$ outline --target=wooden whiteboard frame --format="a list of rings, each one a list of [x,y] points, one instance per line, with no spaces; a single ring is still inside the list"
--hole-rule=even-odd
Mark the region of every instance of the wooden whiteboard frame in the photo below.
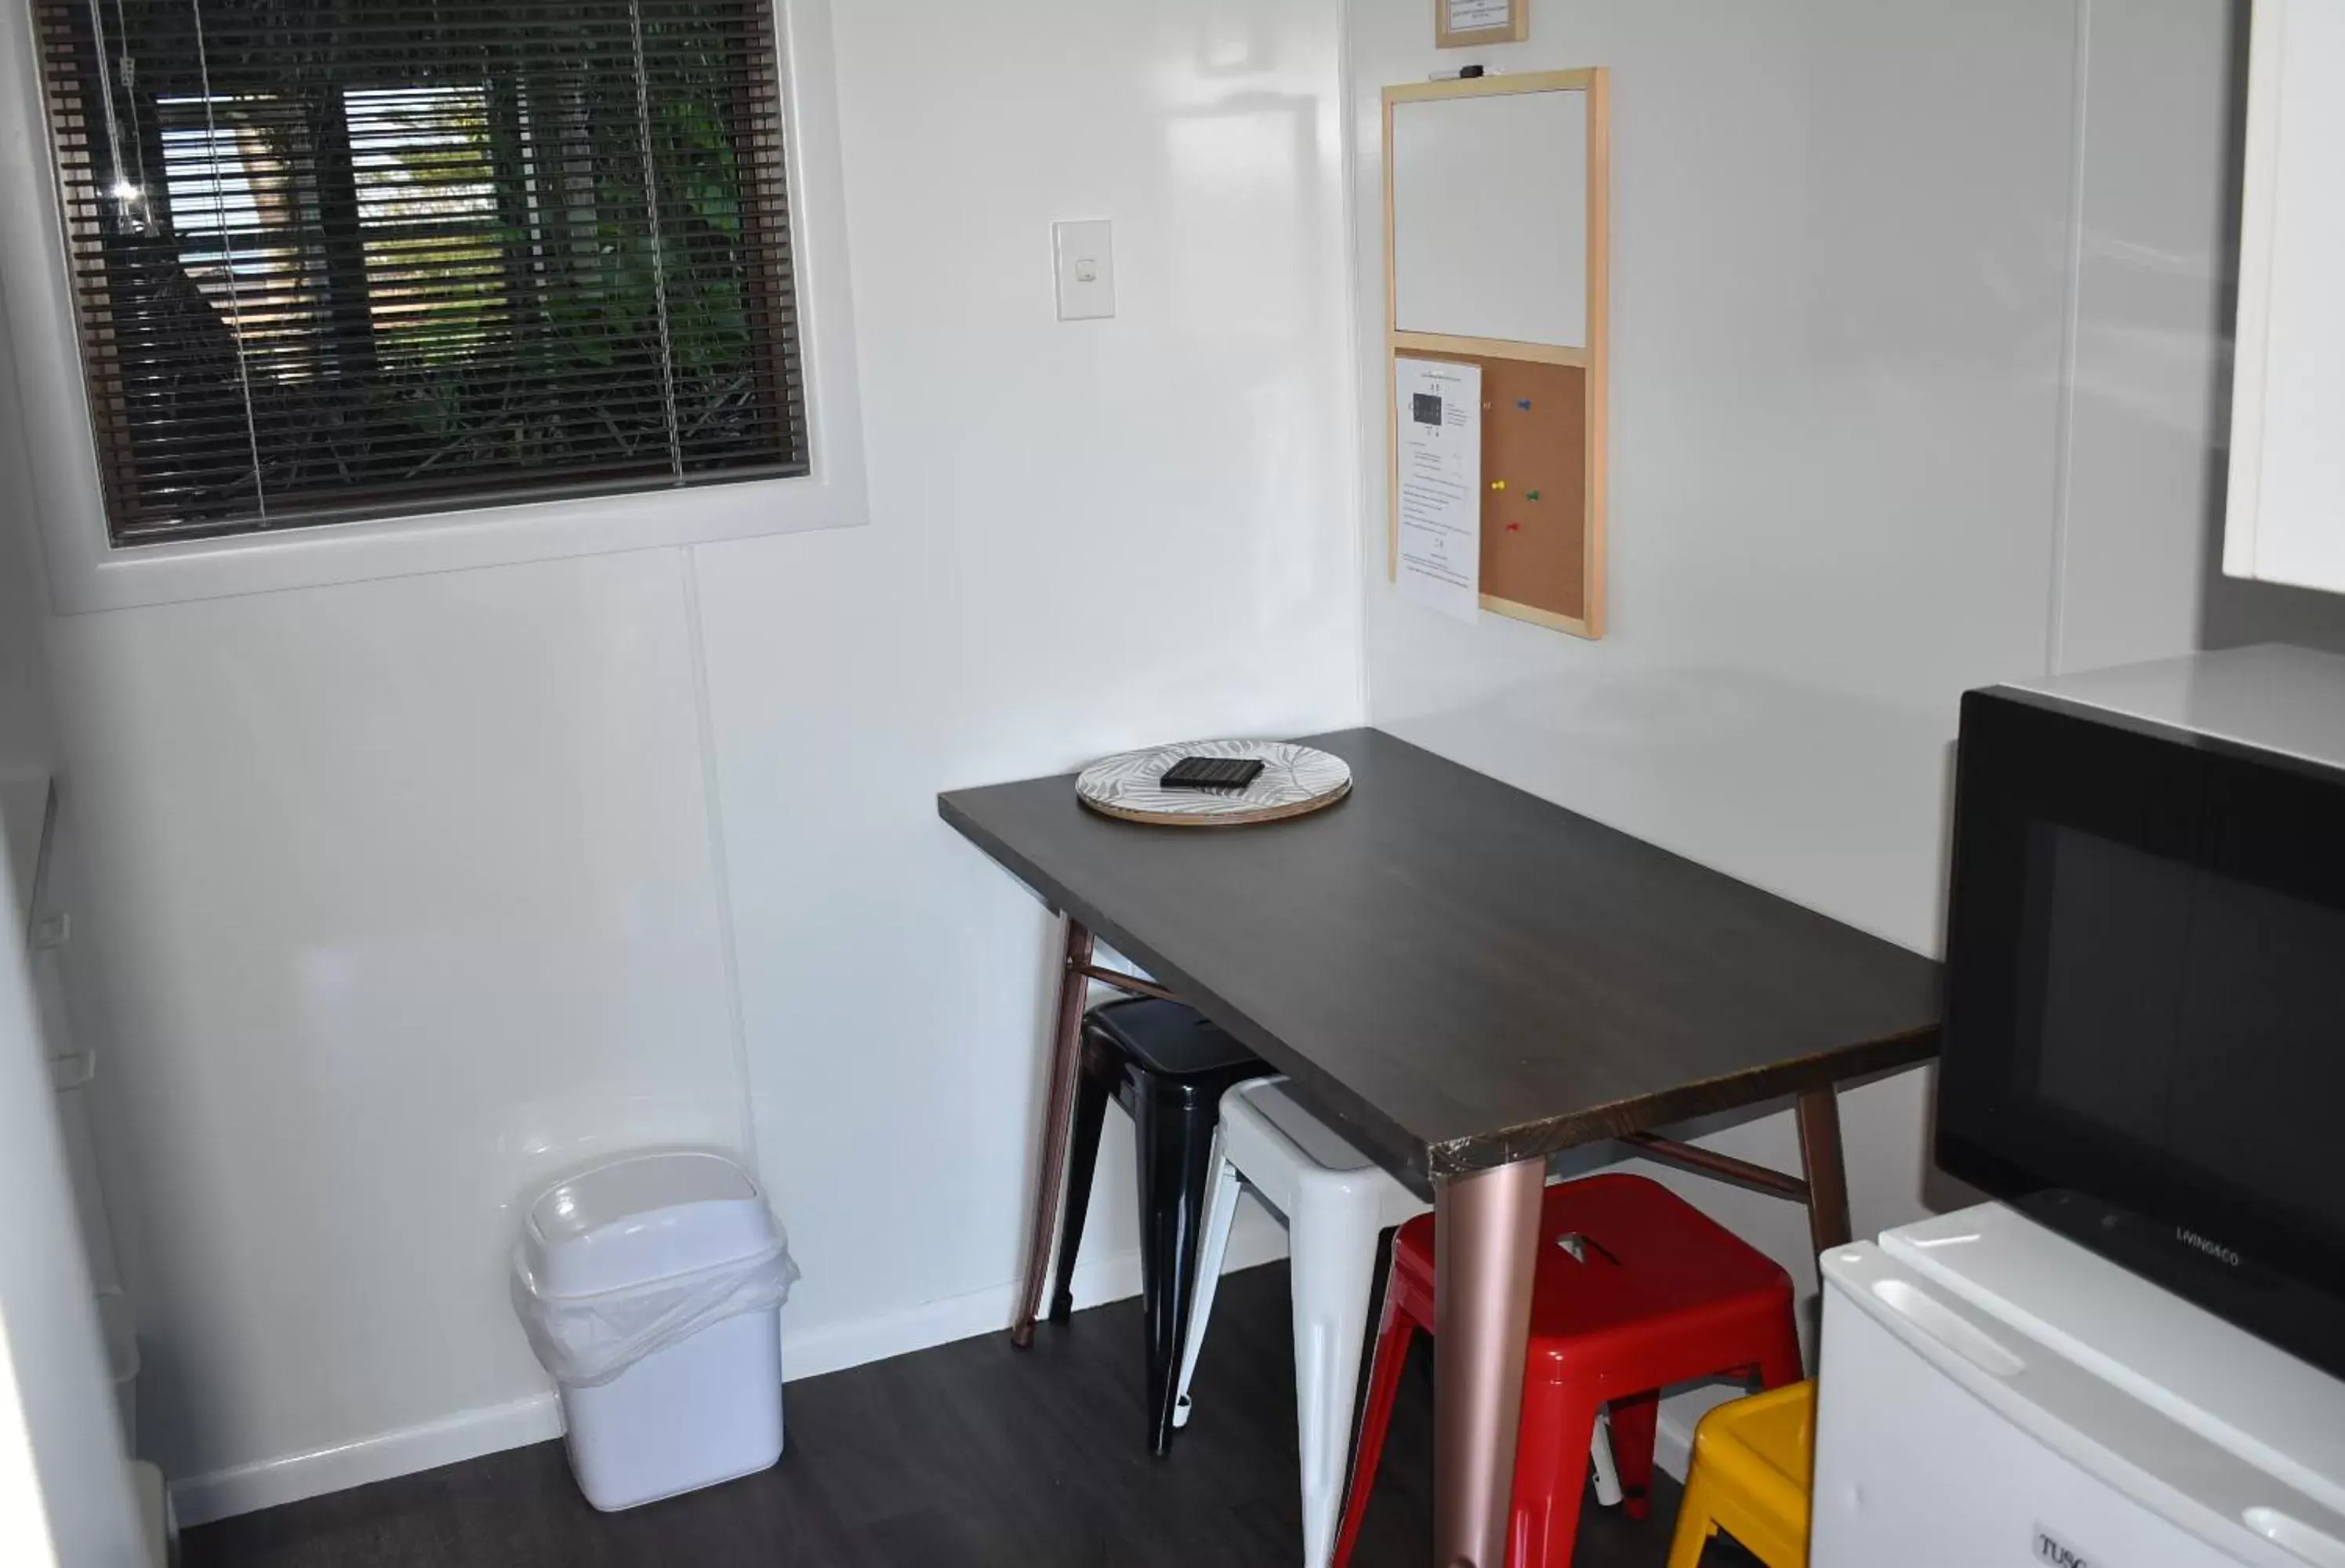
[[[1529,0],[1508,0],[1508,22],[1505,26],[1461,31],[1453,30],[1449,25],[1449,0],[1433,0],[1437,47],[1445,49],[1528,41],[1529,34],[1528,20]]]
[[[1485,592],[1479,599],[1484,610],[1591,640],[1602,637],[1605,624],[1606,456],[1608,446],[1609,287],[1609,70],[1598,67],[1454,81],[1408,83],[1383,91],[1384,224],[1386,303],[1385,402],[1387,415],[1388,579],[1397,581],[1399,501],[1397,411],[1391,389],[1392,360],[1413,352],[1471,356],[1584,368],[1586,379],[1586,488],[1583,526],[1584,615],[1578,619]],[[1587,193],[1586,347],[1576,348],[1402,330],[1397,325],[1398,308],[1395,200],[1395,109],[1402,103],[1553,91],[1582,91],[1587,113]]]

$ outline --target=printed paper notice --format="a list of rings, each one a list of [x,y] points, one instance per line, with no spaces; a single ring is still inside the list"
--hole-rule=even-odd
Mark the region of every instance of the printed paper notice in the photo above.
[[[1395,359],[1398,443],[1396,481],[1398,491],[1397,582],[1403,598],[1469,622],[1477,619],[1479,599],[1482,377],[1479,366],[1403,359]]]
[[[1511,21],[1511,0],[1446,0],[1448,32],[1455,33],[1490,30],[1508,27]]]

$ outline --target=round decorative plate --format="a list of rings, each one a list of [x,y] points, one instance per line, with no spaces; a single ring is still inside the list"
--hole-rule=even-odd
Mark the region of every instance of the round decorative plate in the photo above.
[[[1343,759],[1311,748],[1281,742],[1216,740],[1149,748],[1106,758],[1083,770],[1077,782],[1078,798],[1090,809],[1122,819],[1165,825],[1203,826],[1244,825],[1303,815],[1335,804],[1350,791],[1352,773]],[[1157,781],[1182,758],[1193,757],[1261,759],[1266,765],[1249,784],[1235,790],[1165,789]]]

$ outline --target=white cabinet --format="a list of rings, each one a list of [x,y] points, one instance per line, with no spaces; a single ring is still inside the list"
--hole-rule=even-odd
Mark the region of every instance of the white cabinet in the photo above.
[[[98,1310],[126,1440],[135,1439],[133,1386],[139,1361],[133,1320],[123,1289],[113,1226],[106,1208],[89,1089],[96,1068],[96,1053],[73,1032],[63,959],[70,920],[52,904],[60,820],[56,794],[47,775],[0,776],[0,894],[13,894],[0,904],[11,918],[0,923],[0,939],[24,942],[38,1037],[46,1052],[71,1196],[79,1223],[91,1282],[99,1293]]]
[[[2337,0],[2255,0],[2251,50],[2230,481],[2224,566],[2228,574],[2345,592],[2345,5]]]

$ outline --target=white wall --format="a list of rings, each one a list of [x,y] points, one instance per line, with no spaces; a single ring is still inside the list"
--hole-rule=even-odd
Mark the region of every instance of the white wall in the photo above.
[[[1333,0],[977,5],[840,6],[841,98],[875,521],[871,530],[701,550],[702,614],[762,1153],[809,1273],[788,1313],[800,1354],[837,1359],[1006,1321],[1040,1088],[1044,918],[1039,904],[936,820],[938,787],[1025,776],[1172,734],[1308,732],[1361,717],[1337,42]],[[1049,223],[1098,216],[1114,219],[1119,319],[1060,326],[1051,319]],[[1105,1144],[1090,1258],[1135,1247],[1127,1144]]]
[[[739,1148],[750,1138],[808,1275],[785,1318],[794,1374],[1002,1324],[1019,1258],[1042,1011],[1042,911],[936,820],[938,788],[1064,767],[1106,749],[1179,733],[1325,728],[1361,717],[1337,11],[1334,0],[1088,6],[917,3],[838,9],[836,45],[873,510],[869,528],[255,595],[53,621],[65,743],[95,862],[90,926],[109,961],[132,1172],[151,1240],[129,1264],[147,1336],[150,1444],[198,1517],[448,1459],[553,1430],[501,1280],[514,1199],[543,1174],[604,1146],[672,1138]],[[1116,220],[1121,318],[1063,327],[1051,317],[1049,222],[1102,215]],[[1129,1154],[1109,1146],[1089,1290],[1130,1289]]]
[[[147,1241],[128,1280],[147,1330],[150,1446],[178,1475],[312,1452],[537,1392],[527,1353],[508,1331],[499,1268],[521,1189],[602,1146],[644,1138],[737,1145],[743,1104],[697,727],[684,557],[670,551],[67,618],[56,623],[64,728],[96,879],[92,921],[108,962],[127,1151],[138,1169]]]
[[[22,531],[10,526],[9,538],[0,541],[0,772],[38,771],[46,769],[54,761],[54,739],[46,708],[46,682],[38,634],[38,572],[19,560]]]
[[[48,678],[39,627],[44,605],[41,566],[30,504],[23,443],[5,368],[11,360],[5,325],[0,325],[0,774],[46,773],[56,766],[56,735],[49,711]]]
[[[1359,417],[1370,456],[1365,605],[1372,720],[1445,754],[1920,951],[1938,949],[1951,741],[1964,689],[2066,663],[2149,657],[2194,646],[2218,385],[2231,7],[2216,0],[1986,0],[1954,6],[1925,0],[1544,0],[1528,45],[1437,55],[1418,0],[1357,0],[1353,15],[1356,268],[1382,273],[1377,88],[1480,58],[1508,72],[1599,64],[1613,68],[1611,636],[1594,645],[1489,616],[1465,627],[1402,604],[1382,574],[1384,385],[1378,355],[1363,355]],[[1923,1213],[1929,1074],[1914,1071],[1843,1098],[1855,1230],[1865,1235]],[[1680,1188],[1813,1283],[1803,1217],[1778,1201],[1670,1175]],[[1720,1148],[1796,1168],[1790,1118],[1779,1113],[1711,1135]],[[1360,341],[1381,344],[1378,289],[1360,301]]]

